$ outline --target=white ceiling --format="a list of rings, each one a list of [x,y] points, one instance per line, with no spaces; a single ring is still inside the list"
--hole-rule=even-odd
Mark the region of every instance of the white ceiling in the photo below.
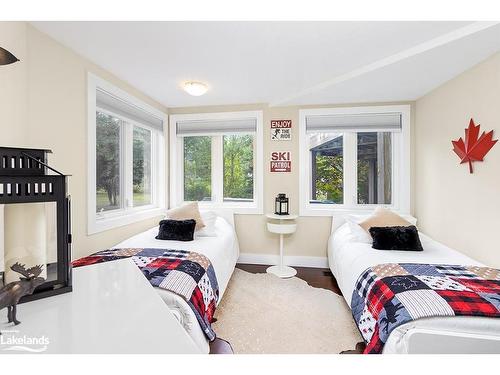
[[[142,91],[168,107],[257,103],[268,103],[272,105],[323,104],[411,100],[417,99],[439,85],[500,50],[500,25],[492,23],[450,22],[333,22],[33,22],[34,26]],[[199,80],[207,83],[211,89],[203,97],[191,97],[181,89],[182,81]]]

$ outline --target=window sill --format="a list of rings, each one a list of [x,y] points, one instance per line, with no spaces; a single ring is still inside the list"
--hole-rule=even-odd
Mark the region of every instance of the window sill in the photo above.
[[[155,217],[165,215],[165,208],[152,208],[132,212],[122,215],[108,217],[98,218],[95,215],[89,220],[87,234],[90,235],[96,234],[101,232],[120,227],[138,222]]]
[[[349,207],[338,205],[340,206],[320,205],[321,206],[327,206],[325,207],[311,207],[309,206],[300,208],[300,216],[309,216],[313,217],[318,216],[318,217],[325,216],[340,216],[352,214],[355,215],[371,214],[377,206],[382,206],[395,212],[401,214],[409,214],[406,212],[401,212],[396,206],[388,205],[384,205],[372,204],[374,205],[369,205],[357,207]]]
[[[227,210],[231,210],[235,214],[247,214],[262,215],[264,212],[263,207],[253,204],[249,205],[245,205],[240,203],[234,202],[233,203],[227,202],[223,204],[216,204],[203,202],[199,202],[199,208],[202,210],[216,210],[220,209]]]

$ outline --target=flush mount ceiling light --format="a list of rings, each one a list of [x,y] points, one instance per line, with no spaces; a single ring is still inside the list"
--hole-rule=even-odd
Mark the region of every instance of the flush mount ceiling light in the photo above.
[[[1,47],[0,48],[0,65],[6,65],[14,63],[20,60],[13,55],[13,54]]]
[[[184,90],[189,94],[193,96],[200,96],[204,94],[208,91],[208,86],[205,84],[201,82],[191,81],[184,83]]]

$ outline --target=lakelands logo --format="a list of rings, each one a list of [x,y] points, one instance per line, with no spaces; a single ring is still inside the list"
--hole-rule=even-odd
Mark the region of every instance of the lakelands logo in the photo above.
[[[19,331],[15,330],[9,331],[2,331],[0,337],[0,350],[5,351],[21,351],[35,353],[45,352],[47,349],[50,342],[49,338],[45,336],[35,337],[24,335],[19,335]]]

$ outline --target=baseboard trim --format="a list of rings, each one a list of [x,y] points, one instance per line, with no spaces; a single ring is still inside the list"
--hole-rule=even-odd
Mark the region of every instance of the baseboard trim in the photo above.
[[[284,261],[285,265],[302,267],[323,268],[328,268],[328,261],[327,257],[319,257],[297,256],[284,256]],[[274,265],[279,263],[279,255],[268,254],[246,253],[241,253],[238,259],[238,263],[247,264],[253,264]]]

